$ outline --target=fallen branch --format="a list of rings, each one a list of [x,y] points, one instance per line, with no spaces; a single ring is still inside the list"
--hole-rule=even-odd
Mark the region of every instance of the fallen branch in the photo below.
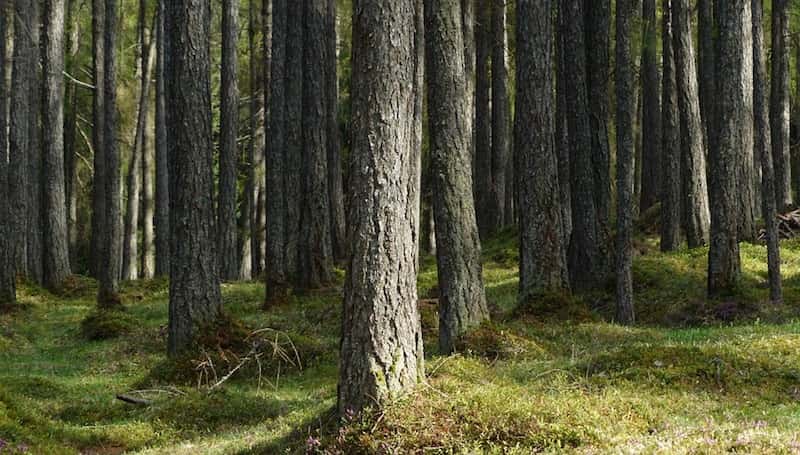
[[[148,405],[152,404],[152,401],[147,399],[139,398],[128,395],[123,394],[119,394],[115,397],[122,401],[130,404],[141,405]]]

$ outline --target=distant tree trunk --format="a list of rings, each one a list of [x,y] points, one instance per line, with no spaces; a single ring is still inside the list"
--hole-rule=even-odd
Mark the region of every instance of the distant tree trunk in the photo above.
[[[756,219],[757,215],[756,186],[761,181],[756,179],[756,167],[758,163],[754,156],[754,114],[753,97],[754,93],[753,82],[753,42],[752,35],[751,2],[746,2],[747,14],[745,27],[741,34],[741,38],[744,49],[743,81],[744,86],[744,111],[742,115],[742,122],[739,126],[742,142],[737,160],[737,187],[736,194],[738,202],[738,232],[737,237],[739,241],[754,241],[756,237]]]
[[[240,171],[246,174],[243,199],[239,217],[239,224],[238,248],[240,255],[240,266],[239,279],[244,280],[255,278],[254,268],[255,262],[253,245],[255,237],[255,233],[253,229],[256,210],[256,181],[256,168],[255,164],[256,146],[256,137],[258,129],[264,126],[259,123],[260,100],[263,100],[262,94],[259,90],[262,77],[257,64],[258,59],[256,41],[257,25],[256,21],[257,15],[255,2],[250,2],[248,9],[248,51],[249,91],[250,95],[248,129],[250,137],[244,158],[240,164]],[[262,6],[262,10],[268,7],[269,0]]]
[[[46,0],[43,42],[44,55],[43,62],[43,72],[45,77],[43,103],[43,125],[48,125],[43,130],[43,168],[44,250],[44,284],[48,289],[59,290],[70,273],[65,190],[63,133],[64,117],[64,60],[65,0]]]
[[[72,82],[67,85],[65,97],[66,112],[64,118],[64,151],[65,197],[67,208],[67,219],[69,258],[71,269],[77,272],[78,266],[78,231],[77,214],[78,206],[77,171],[76,131],[78,101],[77,96],[77,85]],[[75,69],[78,68],[77,57],[80,44],[79,40],[80,34],[79,2],[75,0],[68,0],[67,5],[67,26],[66,37],[68,41],[66,72],[72,75],[76,73]]]
[[[737,235],[737,169],[745,142],[741,126],[745,121],[745,102],[746,98],[745,67],[751,61],[745,57],[752,54],[752,47],[744,48],[743,34],[750,34],[750,2],[746,0],[717,0],[716,6],[718,34],[716,58],[716,78],[717,84],[715,126],[718,132],[717,144],[710,152],[711,171],[712,231],[709,254],[708,283],[709,296],[714,297],[733,292],[739,281],[741,268]]]
[[[524,0],[517,3],[517,28],[516,32],[517,58],[517,98],[515,114],[514,141],[516,176],[518,183],[518,208],[520,220],[520,270],[519,301],[524,302],[550,292],[562,292],[570,290],[566,255],[567,247],[563,233],[561,190],[559,186],[558,159],[554,141],[556,115],[552,67],[553,29],[551,0]]]
[[[338,118],[338,89],[337,10],[336,0],[327,0],[327,8],[325,30],[325,36],[326,106],[328,118],[327,140],[328,154],[328,180],[331,214],[331,230],[334,260],[340,262],[346,258],[346,237],[343,176],[342,159]]]
[[[90,247],[91,252],[90,271],[93,276],[99,278],[105,260],[103,256],[104,245],[106,204],[107,200],[105,192],[105,155],[103,135],[104,129],[103,123],[104,107],[103,103],[104,63],[104,30],[105,0],[92,0],[92,60],[94,89],[93,93],[92,130],[92,147],[94,151],[93,165],[94,173],[93,177],[91,242]]]
[[[348,207],[349,251],[347,279],[345,286],[338,406],[340,414],[359,413],[368,406],[382,406],[416,386],[424,376],[423,344],[416,289],[419,186],[419,100],[418,73],[422,64],[418,53],[421,7],[415,0],[384,2],[373,0],[356,0],[353,37],[353,146],[350,203]],[[393,119],[390,123],[379,119]]]
[[[158,2],[157,38],[156,93],[155,97],[156,103],[155,125],[156,135],[156,152],[155,168],[156,180],[155,203],[155,251],[156,255],[155,274],[159,276],[168,276],[170,269],[170,230],[168,150],[166,117],[165,58],[165,42],[166,38],[164,29],[165,7],[163,0]]]
[[[168,137],[170,156],[171,257],[170,296],[168,353],[173,357],[191,348],[198,329],[213,322],[222,312],[218,269],[215,248],[212,167],[210,68],[210,26],[211,8],[210,1],[173,0],[166,7],[165,27],[167,64],[166,71],[166,89]]]
[[[662,38],[663,46],[662,107],[662,163],[663,167],[661,221],[661,251],[675,251],[680,247],[682,219],[681,215],[682,193],[680,138],[679,112],[675,63],[673,50],[672,7],[672,0],[662,0],[663,22]]]
[[[778,210],[783,211],[792,205],[793,201],[791,190],[792,177],[791,172],[790,141],[790,111],[789,42],[789,33],[788,0],[774,0],[772,8],[772,58],[770,110],[772,153],[774,162],[776,199]]]
[[[567,100],[567,64],[565,58],[565,50],[564,45],[565,41],[566,19],[561,12],[562,5],[555,5],[558,9],[557,18],[557,28],[555,36],[556,62],[556,94],[555,137],[558,171],[558,178],[560,194],[560,203],[562,222],[562,234],[564,238],[564,246],[569,246],[572,230],[571,180],[570,175],[570,149]],[[520,206],[520,212],[524,209]]]
[[[105,211],[102,218],[105,224],[100,246],[100,257],[98,307],[111,307],[120,305],[119,292],[120,263],[119,257],[122,252],[121,237],[120,162],[120,155],[118,143],[118,120],[116,87],[117,61],[117,35],[118,5],[117,0],[105,0],[102,18],[96,17],[102,23],[96,24],[103,32],[103,87],[102,100],[103,113],[98,113],[104,117],[102,137],[103,141],[95,151],[101,155],[104,170],[103,179],[104,186],[101,190],[106,195],[103,205]]]
[[[301,213],[303,202],[303,142],[305,134],[302,127],[303,101],[303,42],[303,8],[293,3],[289,7],[287,2],[287,16],[285,75],[285,117],[285,160],[283,172],[284,176],[286,213],[285,248],[284,259],[289,280],[294,284],[298,284],[301,277],[300,260],[300,246],[302,227]],[[274,189],[269,185],[269,192]]]
[[[471,101],[468,106],[471,123],[473,126],[470,139],[471,167],[473,174],[473,185],[474,187],[475,165],[476,113],[475,99],[476,93],[476,53],[475,20],[476,0],[461,0],[462,23],[461,21],[464,44],[464,68],[466,84],[465,89],[468,97]],[[474,200],[473,205],[478,202]]]
[[[662,187],[661,178],[663,167],[661,157],[661,102],[659,94],[660,87],[658,59],[658,32],[656,12],[656,0],[643,0],[643,37],[641,78],[642,82],[642,88],[640,96],[642,101],[642,123],[641,136],[643,141],[641,167],[642,171],[641,188],[640,211],[645,211],[661,200],[660,193]]]
[[[238,83],[238,60],[237,56],[239,0],[224,0],[222,18],[222,50],[220,104],[219,183],[217,229],[217,245],[219,257],[220,277],[223,281],[233,281],[239,277],[239,271],[237,243],[237,212],[238,152],[237,148],[239,96]]]
[[[753,83],[754,116],[756,156],[760,158],[762,185],[761,197],[763,214],[767,233],[768,267],[770,290],[770,297],[773,303],[779,303],[783,301],[779,240],[777,220],[777,205],[774,197],[775,191],[774,173],[772,160],[769,115],[769,99],[767,85],[767,70],[763,26],[763,0],[752,0],[753,44],[753,66],[754,70]]]
[[[616,70],[617,128],[617,191],[618,195],[617,212],[616,270],[617,285],[616,287],[617,319],[622,324],[632,324],[635,320],[633,293],[632,264],[633,211],[634,161],[634,128],[636,113],[633,38],[635,25],[638,13],[637,0],[617,0],[616,27]]]
[[[425,23],[430,133],[431,137],[431,160],[437,260],[439,283],[439,350],[445,354],[453,352],[459,336],[488,319],[489,315],[485,296],[480,255],[481,250],[474,207],[471,196],[472,185],[470,167],[471,118],[468,107],[472,100],[467,98],[462,35],[460,0],[425,0]]]
[[[498,231],[503,227],[505,218],[505,202],[507,161],[510,155],[510,117],[509,78],[506,54],[506,0],[491,0],[491,32],[492,36],[491,75],[491,102],[492,164],[491,211],[493,215],[493,231]]]
[[[565,83],[569,138],[573,230],[568,253],[571,286],[573,290],[579,291],[597,288],[604,283],[607,271],[605,236],[596,204],[597,181],[595,171],[598,165],[592,151],[592,130],[590,120],[587,87],[587,75],[583,0],[562,0],[562,13],[564,17],[564,61],[569,65],[564,68],[566,74]]]
[[[10,30],[13,26],[9,19],[14,17],[10,3],[1,3],[0,8],[0,53],[0,194],[4,195],[0,200],[0,310],[16,303],[16,266],[14,254],[13,215],[11,208],[9,181],[9,145],[8,141],[9,89],[7,76],[11,62],[7,55],[10,48],[9,44],[13,38]]]
[[[259,126],[256,130],[256,143],[254,167],[256,170],[257,182],[255,186],[254,195],[256,202],[256,209],[253,213],[254,217],[251,221],[253,268],[255,274],[260,275],[265,269],[267,260],[267,215],[265,186],[267,181],[264,177],[267,173],[266,166],[267,160],[266,153],[267,139],[266,135],[269,125],[268,121],[271,109],[271,73],[273,28],[272,11],[272,0],[262,1],[262,30],[263,38],[262,42],[263,62],[261,71],[262,77],[257,78],[261,87],[262,96],[258,97],[259,108],[256,120]],[[281,196],[285,196],[285,192],[281,188]],[[281,245],[285,243],[285,238],[281,241]],[[283,253],[281,253],[281,261],[283,261]],[[281,218],[283,224],[286,218]],[[283,179],[279,182],[283,185]]]
[[[698,49],[698,62],[699,98],[703,123],[709,149],[714,146],[714,134],[710,127],[713,123],[713,111],[715,87],[715,58],[714,39],[715,33],[713,0],[697,0],[698,17],[697,28],[699,44]]]
[[[491,84],[489,67],[490,63],[491,49],[490,4],[493,0],[475,0],[475,38],[476,60],[475,71],[476,75],[475,96],[475,122],[474,126],[475,146],[473,193],[475,201],[477,221],[481,238],[486,239],[495,232],[493,218],[496,215],[491,212],[492,165],[491,96]]]
[[[692,42],[691,9],[689,0],[673,0],[672,8],[673,33],[676,76],[680,117],[682,169],[686,235],[689,247],[694,248],[707,244],[709,237],[709,208],[706,171],[705,143],[700,110],[697,76],[694,53]]]
[[[147,78],[147,98],[143,99],[143,108],[148,111],[148,116],[143,127],[141,165],[142,191],[140,209],[140,221],[142,233],[139,274],[141,279],[149,279],[153,277],[155,269],[154,246],[153,242],[154,234],[154,206],[153,167],[153,151],[151,147],[153,143],[153,137],[149,112],[150,110],[150,93],[157,57],[157,46],[156,27],[158,27],[158,16],[156,12],[153,17],[153,21],[148,41],[146,74]]]
[[[326,47],[326,26],[328,9],[327,0],[304,0],[303,61],[304,68],[302,97],[303,101],[302,120],[303,150],[301,236],[299,246],[299,284],[302,289],[318,289],[328,284],[332,281],[333,265],[331,208],[328,181],[328,149],[329,113],[327,109],[326,72],[317,70],[320,63],[325,61]]]

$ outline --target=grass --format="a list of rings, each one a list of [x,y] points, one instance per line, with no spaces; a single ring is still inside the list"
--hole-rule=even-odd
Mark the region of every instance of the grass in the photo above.
[[[314,453],[372,453],[386,451],[413,453],[800,453],[800,260],[800,242],[783,244],[786,303],[778,308],[766,302],[766,251],[762,246],[742,245],[743,277],[741,288],[726,300],[705,301],[705,250],[658,253],[654,239],[638,239],[634,271],[639,325],[628,328],[609,323],[614,299],[604,292],[572,299],[552,299],[516,308],[517,259],[514,233],[508,230],[484,246],[485,280],[494,320],[460,342],[460,354],[446,358],[436,355],[436,307],[427,301],[420,303],[427,350],[427,384],[369,420],[351,422],[339,432],[332,414],[336,393],[340,298],[336,290],[297,298],[266,313],[259,309],[263,293],[262,284],[248,283],[223,286],[224,305],[231,316],[252,328],[271,328],[290,338],[301,359],[301,367],[266,362],[260,380],[254,368],[246,368],[212,393],[196,386],[196,372],[191,369],[179,381],[165,357],[168,287],[165,281],[126,283],[121,296],[128,309],[122,314],[96,314],[94,307],[95,284],[90,280],[76,279],[58,296],[28,285],[20,286],[21,311],[0,316],[0,436],[1,452],[112,454],[121,453],[183,454]],[[420,297],[435,297],[436,275],[434,260],[423,257],[419,279]],[[114,395],[140,389],[157,389],[144,395],[153,403],[141,407],[116,400]],[[560,301],[570,310],[558,311]]]

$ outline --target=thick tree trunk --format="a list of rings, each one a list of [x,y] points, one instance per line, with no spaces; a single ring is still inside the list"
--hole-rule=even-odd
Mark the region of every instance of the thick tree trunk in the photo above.
[[[556,116],[552,62],[553,33],[552,6],[551,0],[525,0],[517,3],[517,98],[515,116],[514,143],[520,224],[520,269],[519,302],[525,302],[544,293],[569,291],[569,286],[566,253],[567,247],[563,233],[562,204],[557,153],[553,139]]]
[[[211,323],[220,316],[222,310],[217,259],[215,248],[212,166],[213,160],[210,81],[210,45],[209,41],[211,9],[210,1],[173,0],[166,7],[165,27],[167,64],[166,90],[168,137],[170,156],[171,259],[170,296],[168,353],[173,357],[191,348],[198,329]]]
[[[117,139],[118,131],[118,120],[116,87],[117,61],[117,35],[118,5],[117,0],[105,0],[102,23],[98,24],[103,31],[103,86],[102,101],[103,113],[97,113],[104,117],[102,136],[103,140],[96,152],[102,155],[104,173],[103,178],[104,187],[100,190],[105,193],[103,220],[105,224],[100,246],[100,257],[98,306],[105,307],[118,306],[120,302],[118,294],[119,290],[120,264],[119,257],[122,252],[121,238],[120,161],[120,153]]]
[[[476,60],[475,71],[476,75],[475,96],[475,121],[474,125],[475,147],[473,193],[475,202],[477,219],[481,239],[486,239],[495,232],[495,225],[494,218],[496,214],[492,213],[492,155],[491,92],[490,67],[491,48],[490,5],[493,0],[475,0],[475,38]]]
[[[679,114],[676,73],[673,49],[672,8],[672,0],[662,0],[663,21],[662,38],[663,46],[662,106],[662,163],[663,167],[661,221],[661,251],[675,251],[680,247],[682,227],[682,185],[680,159],[680,135]]]
[[[338,62],[337,9],[336,0],[327,0],[327,8],[325,28],[325,43],[326,105],[328,126],[327,130],[328,168],[328,181],[330,204],[331,233],[334,259],[338,262],[343,262],[346,256],[346,236],[343,173],[341,146],[338,118]]]
[[[640,94],[642,106],[642,121],[641,136],[642,140],[641,173],[641,196],[639,204],[640,211],[645,211],[661,200],[662,177],[661,130],[661,102],[659,94],[660,88],[658,57],[658,33],[656,7],[656,0],[643,0],[643,36],[641,77],[642,89]]]
[[[303,185],[303,145],[305,133],[302,126],[304,77],[303,72],[303,8],[293,3],[287,3],[287,24],[285,46],[286,57],[285,62],[285,135],[285,161],[283,170],[286,211],[285,246],[284,259],[289,280],[294,284],[298,284],[301,277],[300,258],[300,247],[302,227]],[[268,184],[269,192],[274,189]]]
[[[155,275],[160,276],[168,276],[170,269],[170,228],[168,154],[165,89],[165,33],[164,29],[165,7],[163,0],[158,2],[157,37],[156,92],[155,97],[156,104],[155,123],[156,136],[155,163],[156,186],[155,195]]]
[[[756,168],[757,163],[754,157],[754,115],[753,96],[754,92],[753,83],[753,48],[751,10],[750,2],[747,2],[746,7],[748,12],[747,21],[741,35],[742,44],[744,48],[743,81],[745,95],[742,116],[742,122],[739,126],[743,141],[739,150],[739,156],[736,161],[737,165],[737,189],[736,194],[738,202],[738,233],[737,237],[739,241],[754,241],[756,237],[756,220],[757,214],[756,203],[756,185],[760,184],[760,179],[757,180]]]
[[[556,62],[556,94],[555,141],[557,158],[560,199],[559,205],[561,209],[563,242],[565,246],[569,246],[572,230],[571,179],[570,174],[570,149],[567,102],[567,93],[568,87],[566,82],[567,72],[567,63],[565,57],[565,33],[566,19],[561,12],[562,5],[555,5],[558,9],[557,18],[557,28],[555,36]],[[524,209],[520,206],[520,211]]]
[[[510,155],[510,117],[509,78],[506,54],[506,0],[491,0],[491,44],[492,48],[491,63],[491,118],[492,125],[491,129],[492,137],[491,143],[492,151],[491,160],[492,176],[491,197],[492,229],[496,232],[503,228],[505,217],[505,200],[507,172],[507,161]]]
[[[791,188],[792,184],[790,148],[790,112],[789,41],[789,33],[788,0],[774,0],[772,8],[772,57],[770,110],[772,151],[775,175],[776,202],[779,212],[792,205],[793,201]]]
[[[419,78],[422,63],[419,57],[421,5],[413,0],[386,2],[374,0],[357,0],[355,4],[353,43],[353,146],[350,200],[348,213],[349,245],[348,271],[345,291],[338,400],[339,414],[359,413],[368,406],[382,406],[414,387],[424,376],[423,346],[416,287],[419,196],[419,151],[421,132],[417,115],[421,113]]]
[[[480,254],[481,250],[474,207],[471,196],[472,184],[470,147],[472,126],[468,105],[473,101],[467,97],[464,68],[460,0],[425,0],[425,25],[428,78],[429,126],[431,137],[431,162],[439,292],[439,348],[441,353],[452,353],[459,336],[488,319],[489,315],[485,297]]]
[[[716,146],[710,150],[711,176],[712,223],[708,270],[708,292],[711,297],[719,296],[734,291],[739,281],[741,268],[737,235],[737,169],[745,141],[741,127],[746,120],[745,115],[746,94],[745,67],[750,61],[746,56],[752,55],[752,47],[744,48],[743,34],[750,34],[750,2],[746,0],[718,0],[715,4],[717,16],[718,36],[716,58],[716,79],[717,83],[715,127],[719,134]]]
[[[617,144],[617,229],[616,252],[616,313],[618,322],[629,325],[635,321],[633,294],[632,263],[633,212],[634,162],[634,129],[636,114],[633,37],[634,29],[638,13],[637,0],[617,0],[616,27],[616,76],[617,124],[616,128]]]
[[[715,33],[713,0],[697,0],[698,15],[697,30],[699,43],[698,48],[698,66],[699,98],[704,128],[709,149],[713,146],[714,133],[710,128],[713,123],[714,103],[713,95],[716,89],[715,84],[715,58],[714,39]]]
[[[10,31],[13,27],[12,20],[13,16],[10,3],[2,3],[0,7],[0,52],[0,192],[3,196],[0,200],[0,310],[16,303],[16,267],[14,254],[13,219],[8,181],[9,155],[8,129],[9,125],[9,77],[11,62],[8,56],[13,38]]]
[[[700,247],[707,244],[709,239],[709,208],[706,170],[705,141],[700,110],[697,76],[692,38],[691,9],[689,0],[673,0],[672,5],[673,37],[679,111],[680,115],[682,176],[683,181],[684,207],[685,212],[684,219],[688,244],[690,248]]]
[[[762,185],[761,197],[763,214],[767,233],[768,267],[770,290],[770,297],[773,303],[779,303],[783,301],[779,242],[777,220],[777,205],[774,197],[775,191],[774,173],[771,150],[771,142],[769,116],[769,101],[763,25],[763,0],[752,0],[753,44],[753,63],[754,73],[753,80],[754,96],[755,155],[760,158]]]
[[[239,96],[238,83],[238,60],[237,55],[239,0],[224,0],[222,16],[222,48],[220,104],[219,182],[217,228],[217,246],[219,255],[220,277],[223,281],[232,281],[238,279],[239,273],[236,212],[237,207],[238,153],[237,149]]]
[[[587,89],[587,75],[583,0],[562,0],[562,13],[565,21],[564,28],[564,60],[567,65],[564,69],[566,73],[565,83],[569,138],[572,210],[573,228],[568,254],[571,288],[577,291],[593,289],[603,285],[608,272],[606,255],[605,232],[602,228],[597,205],[596,167],[604,164],[596,164],[597,157],[593,155],[592,136]]]

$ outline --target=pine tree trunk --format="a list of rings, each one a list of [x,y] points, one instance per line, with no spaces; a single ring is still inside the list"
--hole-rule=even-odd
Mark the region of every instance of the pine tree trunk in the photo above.
[[[170,229],[168,151],[166,118],[165,57],[165,32],[164,28],[165,6],[163,1],[158,1],[157,38],[156,93],[155,98],[156,102],[155,125],[156,134],[155,167],[156,182],[155,199],[155,275],[160,276],[168,276],[170,272]]]
[[[514,142],[520,223],[520,269],[519,302],[526,302],[544,293],[569,291],[569,285],[566,254],[567,247],[563,230],[561,190],[559,186],[558,158],[553,139],[556,115],[552,66],[553,28],[551,0],[525,0],[517,3],[517,94]]]
[[[563,242],[565,246],[569,246],[572,230],[571,180],[570,173],[570,148],[567,101],[567,64],[565,58],[565,30],[566,20],[561,11],[562,7],[556,0],[557,16],[557,28],[555,36],[556,62],[556,91],[555,140],[558,170],[558,178],[560,194],[560,203],[562,222],[562,234],[564,238]],[[524,209],[520,206],[520,212]]]
[[[709,149],[714,146],[714,131],[710,128],[713,123],[714,102],[713,95],[716,89],[715,84],[715,60],[714,37],[715,33],[713,0],[697,0],[698,15],[697,30],[699,43],[698,48],[698,66],[699,98],[704,128],[706,132],[707,144]]]
[[[209,41],[211,9],[210,1],[173,0],[166,7],[165,27],[167,64],[166,95],[170,170],[171,248],[172,255],[170,289],[168,354],[173,357],[190,349],[199,329],[213,322],[221,313],[221,300],[215,241],[213,200],[211,120],[210,67],[210,45]]]
[[[76,137],[78,100],[77,95],[77,85],[71,81],[66,88],[65,100],[66,110],[64,120],[64,152],[65,194],[67,217],[69,259],[71,270],[78,271],[78,223],[77,216],[78,206]],[[67,28],[66,35],[68,42],[66,70],[69,75],[75,74],[78,67],[77,59],[80,43],[79,3],[75,0],[67,0]]]
[[[775,177],[772,160],[769,115],[769,103],[767,69],[765,50],[763,24],[763,0],[752,0],[753,44],[753,62],[754,74],[753,78],[754,96],[755,153],[760,160],[762,189],[761,193],[762,207],[767,236],[768,264],[768,269],[770,288],[770,297],[773,303],[779,303],[783,301],[779,241],[777,219],[777,205],[774,196]]]
[[[273,23],[272,16],[272,0],[263,0],[262,5],[262,50],[263,54],[262,77],[257,78],[262,95],[258,97],[259,107],[256,120],[259,126],[256,131],[255,165],[257,180],[254,190],[254,196],[256,203],[256,208],[253,212],[254,217],[251,221],[253,265],[254,274],[259,275],[263,273],[266,267],[267,243],[267,214],[265,185],[267,181],[264,177],[266,173],[266,151],[268,120],[271,110],[271,75]],[[283,260],[283,252],[280,259]]]
[[[220,103],[219,183],[217,227],[217,246],[219,255],[220,277],[223,281],[232,281],[238,279],[239,273],[237,242],[237,220],[236,215],[237,205],[238,155],[237,147],[239,98],[238,81],[238,60],[237,55],[239,0],[224,0],[222,16],[222,49]]]
[[[675,251],[680,247],[682,228],[682,185],[680,159],[680,120],[675,63],[673,50],[672,7],[672,0],[663,0],[662,7],[663,15],[662,44],[663,42],[662,113],[661,121],[662,127],[662,164],[663,168],[661,220],[661,251]]]
[[[737,189],[736,193],[738,201],[738,232],[737,237],[739,241],[754,241],[756,237],[756,185],[761,181],[756,179],[756,167],[757,163],[754,156],[754,115],[753,96],[754,92],[753,83],[753,48],[751,10],[750,2],[747,2],[747,9],[748,13],[747,22],[741,34],[741,38],[745,53],[743,71],[743,79],[745,96],[742,117],[742,122],[739,126],[743,142],[739,151],[739,156],[737,160]]]
[[[715,4],[717,16],[718,36],[716,58],[716,78],[717,84],[715,126],[718,132],[717,147],[710,149],[711,174],[712,225],[708,272],[708,292],[710,297],[720,296],[734,291],[739,281],[741,268],[737,235],[737,169],[745,142],[741,126],[745,121],[745,101],[747,97],[745,79],[745,66],[750,63],[746,56],[752,54],[752,47],[744,48],[743,33],[750,33],[750,2],[746,0],[718,0]]]
[[[774,0],[772,8],[772,57],[770,110],[772,151],[775,175],[776,202],[779,211],[785,210],[792,205],[793,201],[791,189],[792,183],[790,147],[790,101],[789,92],[790,88],[789,65],[789,35],[788,0]]]
[[[422,13],[420,4],[412,0],[386,2],[374,0],[356,0],[355,5],[353,40],[353,143],[351,187],[348,215],[349,243],[348,273],[345,289],[338,397],[338,408],[341,415],[358,414],[366,407],[385,405],[415,386],[424,376],[423,346],[416,287],[419,196],[419,151],[421,132],[417,116],[421,113],[419,75],[422,65],[419,52]]]
[[[643,35],[642,58],[642,89],[640,94],[642,105],[642,122],[641,135],[642,139],[641,184],[640,212],[645,211],[661,200],[661,193],[662,183],[661,179],[663,166],[661,158],[661,102],[659,94],[660,87],[658,59],[658,33],[656,7],[656,0],[643,0]]]
[[[292,2],[291,6],[287,3],[287,13],[285,75],[285,101],[286,107],[285,136],[284,193],[286,207],[285,248],[284,257],[287,275],[291,283],[298,284],[301,277],[300,258],[300,247],[302,227],[303,183],[303,142],[305,133],[302,127],[304,77],[303,72],[303,9]],[[273,187],[268,185],[269,191],[273,191]]]
[[[492,163],[491,210],[493,223],[492,230],[496,232],[503,228],[505,217],[505,202],[507,162],[510,155],[510,116],[509,79],[506,55],[506,0],[491,0],[491,30],[492,38],[491,73],[492,97],[491,101]]]
[[[473,193],[475,202],[477,219],[481,239],[486,239],[494,233],[494,215],[491,210],[492,206],[492,156],[491,93],[490,67],[491,46],[490,7],[492,0],[475,0],[475,38],[476,60],[475,71],[476,75],[475,96],[475,122],[474,126],[475,146]]]
[[[13,16],[10,3],[1,3],[0,8],[0,53],[0,194],[4,195],[0,200],[0,311],[16,303],[16,268],[13,244],[13,216],[11,210],[8,173],[9,169],[9,144],[8,140],[9,114],[9,80],[7,76],[10,72],[11,61],[8,57],[13,38],[10,30],[13,26],[9,18]]]
[[[466,84],[465,89],[468,97],[471,101],[468,106],[470,117],[470,121],[473,126],[470,139],[471,169],[473,173],[473,181],[475,176],[475,163],[476,117],[475,119],[476,111],[475,99],[476,93],[476,65],[475,16],[476,0],[461,0],[462,21],[461,21],[464,44],[464,68]],[[478,202],[474,199],[473,206]]]
[[[331,229],[334,260],[341,262],[346,258],[346,236],[343,175],[341,144],[338,118],[338,62],[337,9],[336,0],[327,0],[327,8],[325,30],[325,39],[326,103],[328,127],[327,131],[328,163],[328,184],[329,188]]]
[[[428,71],[429,127],[431,137],[431,165],[439,291],[439,350],[444,354],[453,352],[458,337],[489,318],[482,276],[481,251],[474,207],[471,196],[470,147],[472,126],[469,107],[472,101],[467,96],[464,68],[460,0],[425,0],[426,67]]]
[[[253,246],[255,235],[253,229],[256,206],[255,182],[256,176],[255,156],[256,152],[256,135],[259,127],[263,127],[258,120],[260,108],[260,102],[263,98],[259,89],[261,77],[257,63],[258,58],[256,42],[257,25],[256,21],[257,15],[255,2],[250,2],[248,9],[248,47],[249,95],[250,93],[248,128],[250,137],[244,158],[240,164],[240,171],[246,175],[242,205],[240,211],[238,227],[239,228],[238,245],[240,264],[239,280],[247,280],[255,278],[254,268],[255,260]],[[262,5],[262,9],[267,5]]]
[[[709,239],[709,208],[706,171],[705,142],[700,111],[697,75],[692,38],[691,9],[689,0],[673,0],[672,9],[674,52],[680,117],[682,174],[685,212],[684,219],[688,244],[690,248],[696,248],[707,244]]]
[[[139,221],[142,233],[139,257],[140,262],[139,271],[139,277],[143,279],[149,279],[153,277],[155,268],[153,251],[154,219],[152,169],[153,154],[150,146],[153,142],[150,115],[150,93],[157,56],[157,40],[155,32],[158,18],[154,14],[152,26],[149,33],[145,74],[147,78],[146,98],[142,99],[142,108],[148,112],[142,129],[141,156],[141,196]]]

